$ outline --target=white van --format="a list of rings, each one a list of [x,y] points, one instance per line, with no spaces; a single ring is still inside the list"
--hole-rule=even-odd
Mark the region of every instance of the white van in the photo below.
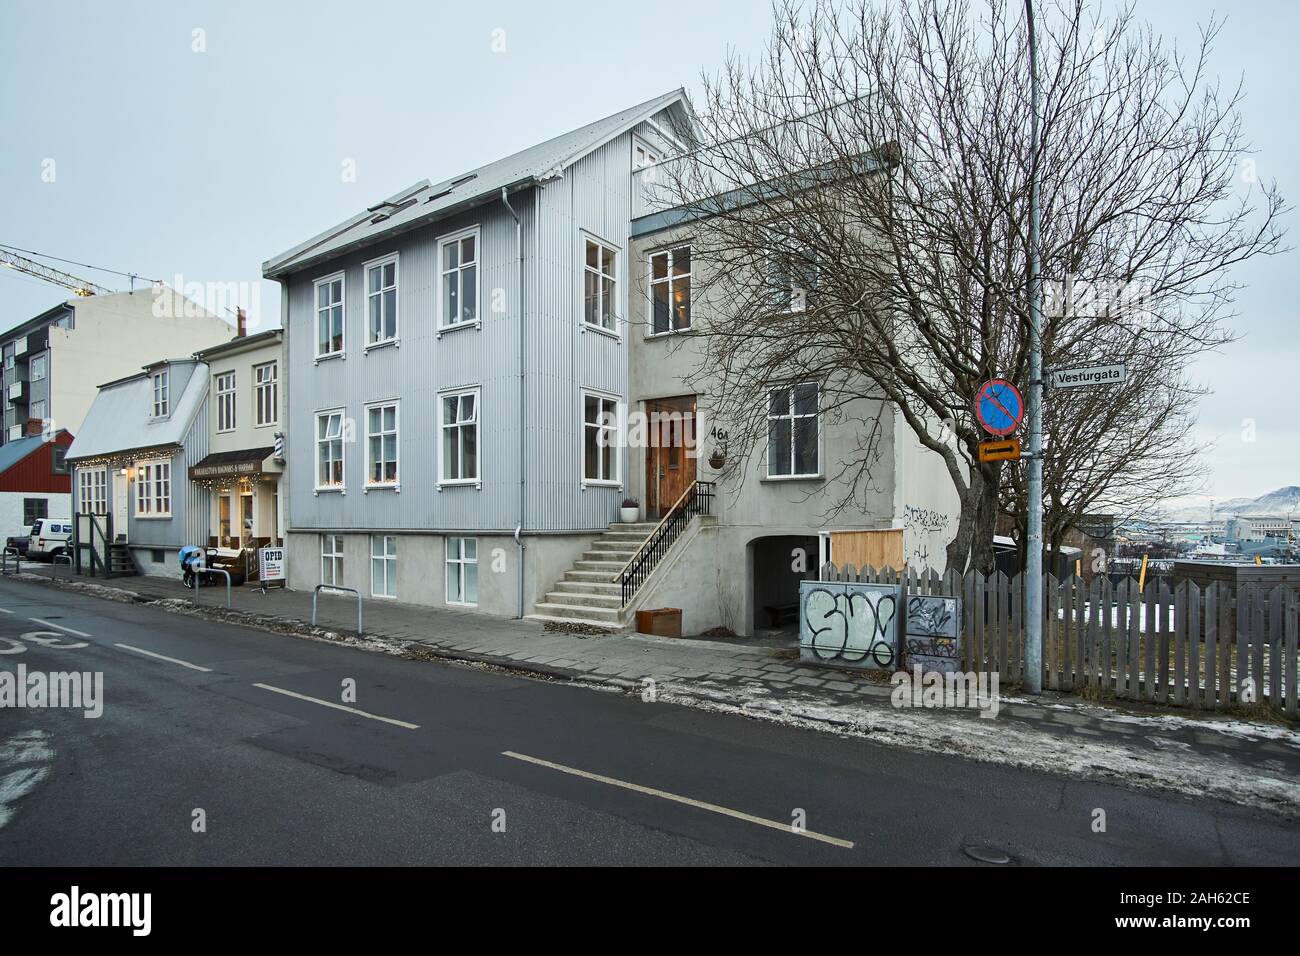
[[[32,527],[29,539],[28,554],[29,559],[51,559],[56,555],[67,553],[72,530],[71,519],[61,518],[45,518],[36,520]]]

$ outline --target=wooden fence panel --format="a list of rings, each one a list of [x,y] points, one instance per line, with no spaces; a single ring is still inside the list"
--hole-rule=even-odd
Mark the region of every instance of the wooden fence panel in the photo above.
[[[1060,678],[1058,662],[1058,646],[1060,631],[1058,614],[1060,601],[1059,585],[1054,576],[1049,574],[1045,577],[1044,594],[1044,662],[1046,673],[1043,686],[1053,690],[1060,689]]]
[[[1264,588],[1260,588],[1260,612],[1257,617],[1260,624],[1260,636],[1264,635],[1264,621],[1269,618],[1268,642],[1265,646],[1268,657],[1265,662],[1264,673],[1265,679],[1269,686],[1268,705],[1281,711],[1284,698],[1282,694],[1282,623],[1281,614],[1270,614],[1270,607],[1280,607],[1282,595],[1278,593],[1282,588],[1274,588],[1269,597],[1264,592]],[[1265,700],[1263,685],[1256,688],[1256,700]]]
[[[1189,617],[1187,630],[1188,638],[1187,654],[1188,662],[1188,700],[1194,708],[1201,706],[1200,682],[1200,660],[1203,619],[1202,610],[1202,591],[1195,582],[1188,582],[1188,613]]]
[[[1077,623],[1076,636],[1078,643],[1076,658],[1079,668],[1075,678],[1077,687],[1083,687],[1091,683],[1092,677],[1093,658],[1092,641],[1095,636],[1095,628],[1091,619],[1095,602],[1091,601],[1091,594],[1087,583],[1080,577],[1076,575],[1076,605]]]
[[[1059,581],[1049,574],[1044,576],[1042,683],[1047,689],[1079,692],[1091,685],[1122,698],[1222,710],[1250,698],[1297,717],[1297,632],[1300,628],[1300,594],[1286,585],[1233,589],[1224,584],[1152,579],[1142,590],[1131,577],[1114,582],[1100,575],[1087,585],[1074,573]],[[905,601],[912,595],[959,595],[962,599],[961,629],[964,670],[997,673],[1006,684],[1025,680],[1024,579],[1019,575],[968,573],[862,568],[847,563],[839,568],[829,563],[821,568],[823,580],[898,585]],[[900,635],[906,618],[900,616]]]
[[[1266,637],[1267,609],[1268,597],[1263,586],[1257,586],[1251,589],[1253,594],[1249,642],[1250,657],[1248,662],[1238,661],[1238,690],[1240,695],[1240,683],[1248,675],[1253,685],[1253,692],[1257,701],[1264,701],[1263,658],[1263,648]]]
[[[1138,701],[1141,695],[1141,661],[1143,628],[1142,623],[1142,595],[1136,579],[1129,578],[1130,597],[1129,608],[1130,613],[1129,628],[1129,698]]]
[[[1285,624],[1285,637],[1283,642],[1285,653],[1285,694],[1274,691],[1274,701],[1283,701],[1283,709],[1292,718],[1298,717],[1297,680],[1297,657],[1300,651],[1300,601],[1295,591],[1285,589],[1285,605],[1283,609]],[[1274,673],[1280,674],[1282,667],[1274,666]],[[1275,603],[1284,604],[1281,599]]]
[[[1217,707],[1224,708],[1231,706],[1232,682],[1230,668],[1233,643],[1232,618],[1232,594],[1226,585],[1222,589],[1221,598],[1218,603],[1219,615],[1219,662],[1218,690]]]
[[[1174,616],[1175,627],[1174,638],[1174,649],[1175,659],[1173,693],[1173,700],[1176,705],[1185,703],[1186,681],[1186,654],[1190,641],[1188,631],[1189,582],[1182,582],[1175,587]]]
[[[1010,595],[1008,605],[1010,616],[1009,622],[1010,646],[1008,669],[1012,680],[1024,680],[1026,676],[1023,665],[1024,633],[1023,620],[1023,600],[1022,587],[1023,575],[1016,575],[1010,579]]]

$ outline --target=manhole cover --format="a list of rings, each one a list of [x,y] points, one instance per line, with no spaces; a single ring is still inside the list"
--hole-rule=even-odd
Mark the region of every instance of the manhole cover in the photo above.
[[[969,857],[980,862],[998,865],[1005,865],[1012,862],[1012,858],[1004,852],[994,847],[980,846],[965,846],[961,849]]]

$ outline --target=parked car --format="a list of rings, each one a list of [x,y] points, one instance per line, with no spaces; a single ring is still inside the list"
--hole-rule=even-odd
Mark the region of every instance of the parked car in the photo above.
[[[27,532],[17,536],[8,536],[5,543],[6,550],[11,549],[21,556],[26,558],[28,551],[29,542],[30,538]]]
[[[72,520],[65,518],[45,518],[36,520],[32,527],[27,550],[27,557],[37,560],[52,560],[54,556],[63,554],[67,552],[72,531]]]

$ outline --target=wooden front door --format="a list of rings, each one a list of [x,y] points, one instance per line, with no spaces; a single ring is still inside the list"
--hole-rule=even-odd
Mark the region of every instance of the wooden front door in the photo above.
[[[650,445],[646,457],[646,517],[651,520],[662,518],[696,479],[695,396],[684,396],[676,398],[647,401],[646,408],[649,424]]]

